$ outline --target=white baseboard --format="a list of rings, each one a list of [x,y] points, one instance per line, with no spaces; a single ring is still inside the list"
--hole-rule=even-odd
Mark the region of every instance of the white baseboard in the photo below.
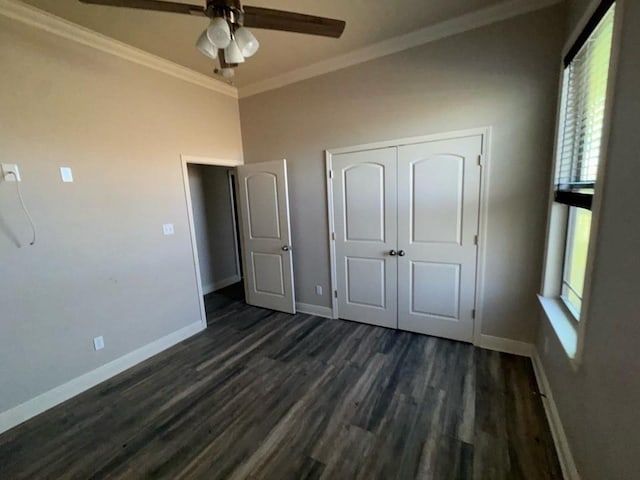
[[[296,303],[296,312],[301,313],[308,314],[325,318],[332,318],[332,309],[329,307],[320,306],[311,304],[300,303]]]
[[[521,356],[532,357],[534,350],[534,345],[528,343],[510,339],[481,334],[480,337],[480,341],[475,343],[475,345],[481,348],[492,350],[504,353],[512,354]]]
[[[580,480],[580,476],[575,463],[561,420],[542,362],[537,350],[534,348],[532,356],[533,367],[540,392],[543,394],[542,399],[559,459],[563,474],[565,480]]]
[[[233,275],[233,276],[214,282],[204,285],[203,286],[203,294],[206,295],[239,282],[243,279],[238,275]]]
[[[4,412],[0,413],[0,434],[53,407],[136,365],[149,358],[206,329],[200,320],[190,325],[157,340],[95,369]]]

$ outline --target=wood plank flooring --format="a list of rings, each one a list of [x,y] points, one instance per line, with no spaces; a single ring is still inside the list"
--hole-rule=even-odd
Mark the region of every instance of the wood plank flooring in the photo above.
[[[230,479],[492,479],[561,479],[560,469],[529,359],[474,348],[462,343],[342,321],[328,320],[301,314],[292,316],[243,305],[239,288],[233,287],[207,297],[210,326],[206,331],[0,436],[0,479],[101,479],[105,478]]]

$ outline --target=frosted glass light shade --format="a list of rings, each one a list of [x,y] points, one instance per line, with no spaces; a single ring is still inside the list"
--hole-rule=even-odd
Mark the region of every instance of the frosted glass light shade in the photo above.
[[[207,35],[206,31],[201,34],[196,43],[196,45],[199,51],[206,56],[212,59],[216,59],[218,55],[218,50],[215,45],[210,42]]]
[[[239,47],[235,40],[232,40],[224,51],[225,55],[224,56],[226,62],[231,64],[235,64],[244,63],[245,59],[241,52]]]
[[[258,50],[260,45],[258,41],[251,31],[245,27],[241,27],[234,33],[235,40],[239,47],[242,55],[246,58],[253,56]]]
[[[231,40],[231,34],[229,25],[225,19],[216,16],[211,22],[207,30],[207,35],[210,42],[214,44],[218,48],[223,49],[227,47]]]

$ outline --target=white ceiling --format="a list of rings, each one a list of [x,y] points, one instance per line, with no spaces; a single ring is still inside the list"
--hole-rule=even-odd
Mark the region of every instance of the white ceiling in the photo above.
[[[291,33],[260,30],[253,30],[262,45],[259,52],[238,69],[234,84],[241,87],[271,78],[277,75],[343,54],[368,45],[397,36],[502,2],[504,0],[247,0],[246,4],[343,19],[348,23],[342,39],[334,39]],[[27,3],[108,36],[202,73],[212,75],[214,62],[201,55],[194,46],[195,41],[207,24],[207,19],[189,16],[82,4],[76,0],[22,0]],[[198,0],[177,0],[183,3],[205,4]]]

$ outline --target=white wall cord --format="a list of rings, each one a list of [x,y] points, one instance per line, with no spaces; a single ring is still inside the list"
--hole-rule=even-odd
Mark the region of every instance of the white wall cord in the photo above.
[[[23,210],[30,224],[32,231],[32,240],[30,243],[31,246],[35,245],[36,241],[36,229],[35,224],[32,217],[29,212],[28,208],[27,208],[22,195],[19,180],[17,176],[14,172],[9,172],[5,174],[5,178],[8,175],[14,175],[16,182],[16,188],[19,200]]]

